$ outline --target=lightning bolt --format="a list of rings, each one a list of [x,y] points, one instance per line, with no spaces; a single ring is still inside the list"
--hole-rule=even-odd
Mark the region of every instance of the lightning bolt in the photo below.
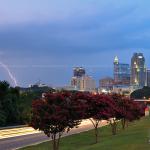
[[[8,67],[8,66],[1,62],[0,63],[0,64],[7,72],[14,85],[14,86],[18,86],[16,78],[15,78]]]

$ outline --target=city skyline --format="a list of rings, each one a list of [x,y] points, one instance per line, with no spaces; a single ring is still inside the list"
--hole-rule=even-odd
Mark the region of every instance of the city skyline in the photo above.
[[[118,55],[122,62],[128,63],[133,53],[138,52],[144,53],[146,60],[149,60],[150,56],[149,49],[150,51],[149,36],[149,17],[150,19],[149,7],[150,1],[145,1],[145,3],[138,1],[134,2],[128,1],[118,1],[116,0],[100,1],[95,0],[91,1],[83,1],[75,0],[71,1],[67,0],[60,2],[49,0],[42,3],[37,0],[30,1],[28,0],[23,0],[20,2],[17,0],[12,1],[6,0],[1,3],[0,10],[0,60],[9,67],[12,73],[16,78],[19,85],[24,86],[28,86],[29,84],[37,82],[39,79],[44,83],[55,86],[59,86],[68,85],[70,80],[69,80],[72,75],[72,68],[76,66],[82,66],[86,68],[87,72],[95,78],[98,84],[99,78],[113,74],[112,69],[113,68],[112,63],[114,56]],[[0,79],[10,81],[6,71],[1,68],[0,69],[1,74]],[[146,61],[146,65],[150,66],[150,62]],[[142,13],[146,11],[148,13]]]
[[[75,67],[79,67],[80,66],[82,69],[82,67],[86,70],[86,74],[92,76],[96,83],[97,88],[99,84],[99,79],[101,79],[107,77],[112,77],[113,79],[114,72],[113,74],[114,65],[113,67],[113,62],[115,57],[113,56],[109,56],[112,60],[111,65],[104,65],[104,67],[101,63],[101,65],[82,65],[74,66],[68,65],[69,66],[56,65],[56,68],[62,69],[65,68],[68,72],[65,73],[70,75],[67,77],[64,83],[65,84],[61,84],[61,82],[57,84],[52,84],[52,82],[44,82],[44,78],[37,78],[37,81],[36,79],[31,82],[23,84],[18,83],[18,81],[15,75],[12,71],[11,69],[16,68],[23,68],[28,69],[37,68],[41,68],[43,67],[47,69],[55,68],[55,66],[45,65],[41,66],[35,65],[30,66],[26,65],[25,67],[25,65],[21,67],[20,65],[9,66],[9,64],[7,67],[11,73],[12,75],[10,76],[13,76],[18,84],[18,86],[28,87],[28,86],[32,84],[36,84],[39,81],[50,86],[56,87],[70,85],[70,79],[73,75],[73,72],[72,72]],[[2,79],[5,80],[6,80],[11,83],[10,84],[14,85],[14,84],[6,69],[5,70],[4,66],[1,66],[1,69],[6,76],[7,74],[7,78]],[[131,59],[129,56],[129,61],[123,61],[124,59],[120,57],[119,57],[119,61],[120,61],[125,64],[129,64],[131,68]],[[146,59],[145,60],[147,69],[149,69]],[[102,70],[105,70],[103,73]],[[130,56],[132,57],[132,56],[134,53]],[[7,66],[4,64],[3,64],[3,65]],[[120,55],[116,55],[118,56]],[[63,73],[63,70],[62,71]],[[60,79],[61,81],[61,78]]]

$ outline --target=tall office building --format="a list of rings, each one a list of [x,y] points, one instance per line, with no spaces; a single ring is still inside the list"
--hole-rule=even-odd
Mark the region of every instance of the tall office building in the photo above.
[[[73,70],[74,77],[81,77],[85,75],[85,69],[82,67],[75,67]]]
[[[116,56],[114,60],[114,84],[117,85],[130,85],[130,68],[129,64],[120,63],[118,57]]]
[[[71,80],[71,86],[75,88],[76,90],[80,90],[80,83],[81,77],[85,76],[85,69],[82,67],[76,67],[74,68],[73,69],[73,76]]]
[[[79,90],[80,88],[80,77],[72,77],[71,82],[71,86],[75,88],[73,89]]]
[[[142,53],[134,53],[131,59],[131,85],[137,87],[141,88],[141,87],[145,86],[146,82],[146,72],[145,59]]]
[[[91,77],[86,75],[85,76],[79,77],[72,77],[71,82],[71,86],[76,90],[83,91],[87,91],[91,92],[95,90],[96,88],[95,80]]]
[[[93,92],[96,88],[95,80],[91,77],[86,75],[86,76],[81,77],[80,80],[80,90],[82,91],[86,91]]]
[[[75,67],[73,70],[73,76],[71,80],[71,86],[76,90],[83,91],[87,91],[91,92],[95,90],[96,87],[95,80],[91,77],[85,74],[85,69],[82,67]]]
[[[147,86],[150,87],[150,70],[148,69],[146,73],[146,78]]]

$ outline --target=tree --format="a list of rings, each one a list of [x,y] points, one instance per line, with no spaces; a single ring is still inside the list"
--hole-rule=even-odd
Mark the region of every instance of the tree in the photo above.
[[[99,124],[101,120],[108,120],[112,115],[112,111],[111,113],[113,106],[114,108],[114,103],[111,98],[110,96],[103,94],[95,94],[87,93],[79,92],[81,93],[77,93],[75,98],[76,100],[84,102],[82,106],[82,113],[84,113],[83,118],[84,119],[89,119],[92,123],[94,127],[95,141],[97,144],[99,135],[98,128]]]
[[[4,126],[8,125],[17,124],[19,121],[19,116],[18,105],[17,101],[19,100],[19,92],[17,88],[14,88],[10,87],[9,83],[5,81],[0,81],[0,119],[1,117],[0,122],[0,126]]]
[[[42,96],[42,94],[47,92],[52,93],[56,91],[52,88],[48,87],[44,87],[32,86],[34,87],[26,88],[22,88],[18,87],[20,91],[20,98],[18,102],[18,106],[20,117],[20,123],[23,124],[28,124],[30,121],[31,117],[31,113],[32,101],[38,99],[40,99]]]
[[[122,129],[126,129],[125,128],[128,124],[128,122],[132,122],[133,121],[141,118],[141,115],[142,117],[144,113],[144,109],[145,107],[129,98],[130,97],[127,97],[123,95],[116,94],[112,94],[111,96],[112,98],[115,103],[115,104],[112,110],[114,110],[110,113],[112,114],[112,118],[110,122],[110,124],[112,127],[112,133],[116,135],[117,123],[120,119],[122,124]]]
[[[133,100],[128,97],[122,97],[122,98],[119,102],[118,100],[118,104],[121,109],[122,113],[122,117],[121,121],[122,125],[122,129],[126,129],[124,128],[128,126],[128,122],[133,122],[131,121],[137,120],[141,118],[143,112],[142,111],[142,107],[139,105],[142,105],[138,103],[133,101]]]
[[[138,120],[145,115],[145,111],[146,105],[143,104],[138,102],[132,101],[131,102],[129,107],[130,115],[128,118],[128,122],[129,120],[130,122],[136,120]]]
[[[123,117],[123,113],[121,108],[120,107],[118,102],[122,99],[122,96],[118,94],[110,94],[112,95],[108,95],[110,96],[112,100],[112,104],[110,108],[109,107],[110,112],[109,110],[110,118],[108,120],[112,129],[112,135],[116,135],[117,133],[117,129],[118,121],[122,119]]]
[[[120,115],[119,119],[121,119],[122,129],[125,129],[126,122],[128,121],[130,117],[132,112],[131,111],[130,106],[132,102],[129,97],[126,97],[122,95],[113,94],[112,96],[116,105],[119,110]]]
[[[75,105],[77,104],[72,97],[71,93],[65,92],[57,92],[55,93],[47,93],[44,98],[33,101],[32,106],[32,114],[31,121],[30,125],[35,129],[37,129],[43,131],[47,136],[52,138],[52,140],[53,150],[58,150],[59,148],[60,139],[63,133],[63,132],[67,131],[67,132],[72,128],[77,127],[80,123],[81,122],[80,119],[82,118],[82,114],[79,113],[81,112],[77,110],[81,109],[79,105]]]
[[[98,128],[100,121],[104,120],[108,120],[111,116],[110,111],[111,108],[113,103],[112,102],[111,98],[107,95],[101,94],[95,94],[97,95],[93,95],[89,104],[91,108],[92,109],[89,109],[91,113],[91,117],[90,120],[92,123],[94,127],[95,135],[95,140],[96,144],[98,141],[99,132],[98,134]]]
[[[5,113],[2,109],[1,103],[0,105],[0,126],[4,126],[6,123],[6,114]]]
[[[42,94],[41,93],[39,94],[38,92],[28,91],[27,92],[23,92],[20,94],[20,98],[18,103],[18,107],[20,115],[20,123],[23,124],[28,124],[30,122],[31,116],[32,101],[37,99],[41,98]]]

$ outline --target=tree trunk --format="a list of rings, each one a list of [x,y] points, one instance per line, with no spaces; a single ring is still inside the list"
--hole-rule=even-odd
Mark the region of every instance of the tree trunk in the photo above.
[[[126,126],[126,119],[122,119],[121,121],[122,125],[122,129],[124,130]]]
[[[57,150],[56,141],[56,134],[53,134],[52,137],[52,142],[53,150]]]
[[[98,143],[98,137],[99,135],[98,130],[98,126],[100,121],[98,120],[89,119],[92,123],[94,127],[95,137],[95,143]]]
[[[57,150],[59,150],[60,139],[62,134],[60,132],[57,140]]]
[[[53,134],[52,137],[52,144],[53,150],[59,150],[60,139],[62,134],[60,132],[57,139],[56,135],[58,134]]]
[[[98,140],[98,126],[95,126],[95,141],[97,144]]]
[[[114,123],[113,126],[113,135],[116,135],[116,129],[117,131],[116,127],[116,123]]]
[[[113,118],[113,123],[111,120],[110,123],[112,130],[112,135],[116,135],[117,133],[117,123]]]
[[[129,125],[129,121],[126,121],[126,127],[130,126]]]

